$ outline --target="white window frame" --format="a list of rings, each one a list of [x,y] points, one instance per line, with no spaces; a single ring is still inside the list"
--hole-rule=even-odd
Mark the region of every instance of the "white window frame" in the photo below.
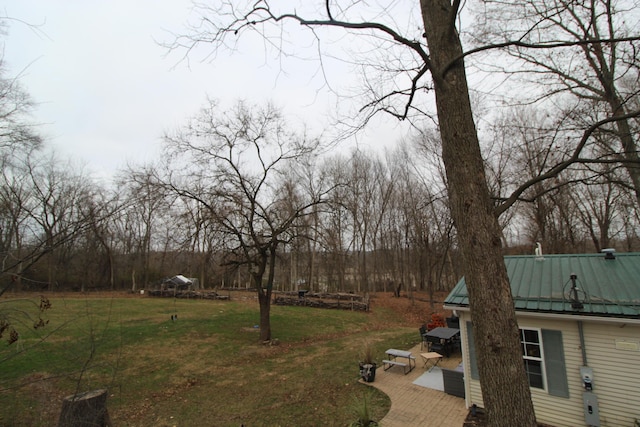
[[[527,360],[536,361],[540,362],[541,375],[542,379],[542,387],[532,386],[529,380],[529,376],[527,372],[527,378],[530,388],[540,390],[547,391],[547,385],[546,370],[544,358],[544,352],[542,334],[542,330],[539,328],[523,327],[519,327],[519,330],[521,343],[526,349],[526,341],[524,341],[524,331],[532,331],[536,333],[538,338],[538,343],[530,343],[538,345],[540,353],[540,357],[530,356],[523,354],[522,355],[523,360]]]

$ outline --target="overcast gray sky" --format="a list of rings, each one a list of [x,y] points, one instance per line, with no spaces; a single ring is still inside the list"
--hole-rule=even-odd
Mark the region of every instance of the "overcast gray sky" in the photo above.
[[[158,158],[163,132],[177,127],[198,110],[208,95],[229,103],[241,98],[262,102],[272,101],[298,122],[303,121],[318,131],[328,119],[323,116],[332,100],[317,94],[321,84],[315,75],[317,64],[287,64],[283,67],[265,56],[263,47],[253,39],[240,46],[240,51],[232,56],[218,55],[214,62],[202,62],[204,52],[196,53],[187,64],[178,54],[170,54],[157,42],[171,40],[170,31],[181,32],[190,14],[191,0],[9,0],[4,7],[4,14],[10,18],[8,32],[4,40],[4,58],[9,76],[20,74],[21,83],[37,104],[35,121],[42,123],[41,131],[58,153],[86,165],[96,175],[108,175],[128,162],[140,163]],[[396,137],[392,130],[382,139],[380,128],[373,127],[359,137],[359,144],[375,146]],[[36,29],[15,20],[35,25]]]

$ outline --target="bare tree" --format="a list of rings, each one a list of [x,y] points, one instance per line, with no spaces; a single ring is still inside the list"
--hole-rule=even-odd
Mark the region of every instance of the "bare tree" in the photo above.
[[[17,290],[22,290],[22,279],[24,242],[28,234],[26,224],[28,223],[32,200],[32,189],[29,185],[28,177],[25,168],[20,167],[15,160],[2,168],[2,180],[0,184],[0,220],[2,224],[0,236],[1,242],[0,252],[2,256],[1,272],[10,273]]]
[[[490,56],[493,65],[484,64],[493,72],[516,73],[532,86],[533,99],[522,99],[522,90],[515,102],[543,102],[548,109],[561,98],[576,99],[584,105],[599,104],[599,115],[588,115],[590,122],[584,122],[585,115],[579,113],[574,121],[581,122],[584,129],[606,118],[615,118],[600,127],[617,138],[619,149],[611,145],[604,146],[626,169],[640,204],[640,161],[637,132],[634,133],[631,119],[639,115],[640,111],[633,99],[637,97],[640,66],[636,52],[640,46],[637,28],[634,24],[640,17],[636,2],[600,0],[581,2],[568,1],[527,0],[514,2],[488,1],[482,3],[476,26],[475,35],[483,47],[492,43],[517,61],[509,61],[505,69],[505,61],[496,60],[494,55]]]
[[[442,155],[447,177],[450,204],[464,261],[465,275],[468,285],[472,320],[479,333],[474,340],[479,349],[478,362],[484,402],[488,412],[489,424],[493,426],[536,426],[535,417],[528,383],[523,371],[518,330],[507,273],[502,256],[502,233],[490,194],[470,103],[464,65],[460,58],[462,48],[455,24],[459,2],[438,1],[421,1],[426,37],[430,48],[429,63],[434,85],[442,145]]]
[[[603,174],[603,179],[582,186],[581,191],[573,193],[573,201],[576,207],[577,215],[591,240],[595,250],[599,252],[610,247],[615,238],[622,230],[622,222],[620,218],[624,211],[624,204],[628,198],[625,190],[614,183],[618,180],[612,175],[616,172],[610,171],[609,174]]]
[[[31,196],[31,188],[28,183],[28,168],[29,160],[44,144],[31,119],[33,103],[28,93],[22,87],[18,78],[7,76],[4,67],[4,58],[0,55],[0,171],[2,178],[0,193],[0,213],[2,224],[1,248],[2,264],[0,272],[12,274],[13,281],[17,286],[21,286],[22,271],[25,266],[23,258],[23,245],[26,233],[26,223],[28,218],[29,200]],[[0,18],[0,34],[4,35],[4,25],[7,18]],[[1,295],[9,287],[3,287],[0,293]]]
[[[216,225],[208,210],[200,203],[188,197],[181,197],[173,203],[174,222],[172,226],[172,235],[179,250],[183,251],[187,254],[189,271],[193,269],[196,274],[192,277],[198,277],[200,285],[204,288],[213,283],[214,277],[210,275],[216,251],[224,247],[221,236],[217,231]]]
[[[343,201],[345,207],[349,210],[351,218],[352,246],[358,260],[358,267],[359,275],[358,290],[368,292],[372,290],[370,285],[369,253],[375,253],[380,224],[385,212],[393,190],[393,182],[387,174],[384,164],[375,156],[355,149],[348,160],[349,167],[348,184],[346,184],[346,197]]]
[[[139,261],[137,265],[131,265],[131,272],[132,290],[135,291],[137,287],[136,271],[140,272],[143,286],[148,285],[151,277],[150,268],[153,238],[155,229],[159,222],[163,206],[169,208],[162,188],[156,185],[155,178],[158,174],[156,165],[147,165],[136,168],[130,167],[118,178],[119,186],[127,199],[123,202],[126,206],[126,228],[125,233],[130,235],[134,239],[129,241],[133,253]]]
[[[57,158],[54,156],[33,161],[29,166],[29,182],[33,189],[34,204],[29,211],[29,218],[39,227],[33,230],[32,245],[43,248],[47,266],[46,280],[49,290],[53,290],[56,284],[56,279],[59,267],[66,264],[66,250],[74,238],[78,236],[87,226],[85,219],[81,213],[80,207],[89,194],[85,179],[79,174],[73,172],[73,168],[69,165],[61,165]]]
[[[296,219],[311,213],[314,205],[321,202],[325,192],[322,188],[312,194],[300,195],[294,202],[287,191],[280,186],[282,173],[287,168],[295,169],[296,161],[312,154],[318,143],[290,131],[278,110],[270,105],[263,108],[239,102],[229,110],[212,101],[180,131],[165,137],[166,148],[171,160],[171,173],[165,185],[179,195],[196,201],[204,206],[217,226],[218,231],[226,236],[229,253],[226,262],[247,266],[258,295],[260,310],[260,338],[264,341],[271,340],[270,310],[278,249],[285,243]]]
[[[29,95],[21,86],[18,78],[5,76],[4,68],[4,60],[0,56],[0,160],[4,163],[11,160],[11,157],[17,153],[24,152],[28,152],[41,147],[43,143],[41,137],[36,131],[35,126],[31,121],[30,114],[33,107],[33,103]]]
[[[535,106],[515,107],[500,116],[490,127],[491,155],[486,155],[493,191],[497,201],[503,201],[519,188],[526,188],[518,198],[519,202],[510,210],[513,216],[518,216],[518,236],[529,238],[528,244],[532,247],[534,242],[541,242],[548,252],[580,252],[585,250],[585,240],[593,240],[598,251],[600,247],[599,240],[609,242],[609,227],[613,226],[609,219],[616,215],[615,201],[620,198],[606,196],[634,189],[627,173],[610,148],[616,144],[616,135],[605,129],[595,129],[585,137],[580,131],[586,124],[595,121],[600,113],[593,108],[593,104],[585,102],[570,109],[564,108],[555,115]],[[572,162],[576,157],[574,140],[581,141],[580,161]],[[513,220],[502,215],[501,219],[510,231],[514,230],[507,223]],[[595,206],[606,202],[608,207],[595,212]],[[564,164],[562,170],[550,175],[549,171]],[[522,182],[530,182],[529,186],[521,187]],[[594,214],[600,225],[594,225]],[[581,123],[577,123],[577,117],[582,117]],[[554,179],[539,179],[546,176]],[[523,228],[527,230],[527,234],[522,233]]]
[[[324,160],[323,167],[330,183],[334,189],[329,196],[320,226],[320,241],[324,255],[324,274],[329,282],[330,289],[334,290],[345,291],[347,286],[347,273],[348,263],[351,246],[349,242],[352,234],[348,232],[349,226],[349,212],[343,202],[347,199],[348,187],[348,165],[347,160],[344,156],[336,155]]]
[[[289,260],[290,269],[288,278],[292,290],[299,290],[300,284],[306,284],[308,290],[318,290],[321,285],[318,270],[318,247],[320,243],[320,226],[321,216],[326,208],[326,203],[312,205],[308,215],[300,216],[294,220],[293,226],[287,232],[287,245],[290,249]],[[294,212],[303,199],[314,199],[318,189],[331,187],[324,170],[315,163],[315,158],[300,159],[298,167],[285,171],[280,181],[279,187],[283,199],[288,203],[282,207],[289,212]],[[286,283],[285,278],[281,280]],[[322,286],[326,286],[325,282]]]
[[[451,233],[452,224],[443,183],[444,176],[439,173],[437,166],[428,164],[425,158],[433,150],[426,150],[422,144],[401,144],[394,155],[398,190],[396,194],[395,208],[398,212],[394,223],[399,227],[398,234],[402,236],[399,248],[407,253],[403,263],[407,265],[408,278],[403,278],[404,282],[427,290],[433,303],[435,290],[447,290],[447,285],[455,282],[458,278],[443,276],[450,261],[449,253],[452,248]],[[428,138],[423,133],[420,141],[424,144]]]
[[[27,279],[35,286],[52,288],[59,279],[79,280],[84,274],[87,263],[95,262],[96,258],[86,259],[95,252],[86,249],[94,241],[89,232],[105,226],[105,221],[113,216],[117,207],[105,205],[99,209],[96,192],[101,192],[82,173],[75,171],[71,163],[62,163],[53,155],[32,152],[24,158],[15,157],[3,168],[0,183],[0,220],[4,227],[0,235],[2,246],[2,264],[0,272],[10,279],[0,288],[0,295],[15,286],[19,289]],[[83,263],[79,261],[78,254],[82,254]]]
[[[116,230],[116,220],[122,208],[118,195],[97,186],[93,186],[89,189],[91,193],[86,199],[84,206],[80,206],[84,218],[88,225],[88,229],[85,236],[87,246],[91,245],[93,250],[83,250],[84,256],[77,257],[83,260],[83,266],[89,265],[92,261],[97,267],[101,264],[98,253],[103,252],[106,281],[110,290],[115,290],[117,241]],[[95,281],[99,280],[101,273],[99,268],[85,269],[85,276],[93,272],[88,270],[96,270]],[[85,280],[83,280],[81,286],[84,291]],[[93,257],[91,259],[85,256],[89,254]]]
[[[630,252],[639,250],[640,246],[640,229],[637,224],[640,224],[640,211],[635,208],[634,197],[627,192],[626,195],[620,204],[621,210],[620,217],[622,224],[622,239],[625,249]]]
[[[419,5],[424,31],[405,36],[393,28],[396,23],[388,10],[372,14],[359,2],[351,3],[350,7],[341,9],[330,2],[323,2],[323,16],[315,15],[310,19],[297,14],[293,5],[284,11],[272,9],[270,1],[253,2],[245,10],[225,1],[218,9],[199,5],[203,18],[192,34],[177,40],[176,45],[191,49],[202,43],[211,43],[217,51],[248,31],[258,31],[271,41],[264,28],[278,28],[290,21],[308,28],[317,37],[320,27],[341,28],[348,32],[355,32],[374,41],[377,50],[366,49],[367,56],[375,58],[375,51],[383,52],[385,46],[403,50],[411,64],[394,61],[409,77],[406,88],[380,93],[374,84],[368,85],[375,98],[364,107],[370,115],[383,110],[404,119],[417,110],[414,98],[420,91],[433,87],[442,140],[442,156],[446,171],[452,216],[455,222],[463,255],[478,349],[478,362],[484,400],[491,426],[535,426],[535,417],[520,352],[520,342],[507,273],[502,257],[501,231],[489,192],[470,102],[460,40],[456,26],[460,2],[444,0],[422,0]],[[364,16],[387,18],[385,23],[367,21]],[[399,110],[393,108],[394,101],[403,105]],[[432,83],[423,81],[429,71]],[[424,33],[428,47],[420,40]]]
[[[331,55],[324,56],[323,34],[330,39],[339,28],[350,42],[347,63],[358,63],[363,76],[361,127],[376,113],[385,112],[401,119],[429,116],[420,101],[423,94],[434,95],[442,144],[442,159],[445,166],[450,204],[463,258],[476,340],[480,378],[483,385],[483,397],[491,426],[535,426],[535,418],[528,385],[522,364],[518,331],[507,274],[502,257],[502,232],[497,217],[515,202],[535,181],[529,181],[520,186],[497,208],[491,197],[469,96],[464,61],[467,54],[497,47],[488,46],[464,53],[458,31],[461,2],[457,0],[422,0],[400,20],[399,3],[375,10],[359,0],[344,7],[327,1],[311,5],[306,4],[279,6],[263,0],[241,6],[224,1],[215,6],[197,4],[196,10],[203,16],[186,36],[177,38],[173,48],[185,48],[188,53],[201,44],[211,44],[215,54],[232,45],[247,33],[256,32],[263,37],[267,45],[285,55],[291,54],[283,40],[292,31],[288,24],[299,25],[315,38],[321,61]],[[625,113],[600,120],[587,130],[570,158],[537,179],[544,180],[555,176],[570,165],[580,161],[580,150],[595,129],[633,116]],[[600,38],[583,38],[575,44],[590,46]],[[418,15],[423,19],[419,26],[415,20]],[[545,48],[558,47],[551,44],[539,46]]]

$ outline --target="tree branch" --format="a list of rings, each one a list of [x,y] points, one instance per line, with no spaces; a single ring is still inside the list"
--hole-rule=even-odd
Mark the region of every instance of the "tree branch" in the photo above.
[[[580,158],[580,153],[593,133],[605,124],[636,117],[640,117],[640,110],[623,115],[606,118],[595,123],[585,130],[578,144],[574,150],[572,155],[568,159],[553,166],[550,170],[527,181],[521,185],[502,203],[495,208],[496,215],[499,216],[514,204],[527,189],[536,184],[555,177],[570,166],[574,164],[580,163],[584,164],[589,163],[610,163],[610,161]],[[620,163],[619,158],[613,163]]]
[[[520,47],[528,49],[550,49],[588,45],[596,43],[616,43],[623,42],[640,41],[640,36],[636,36],[632,37],[628,37],[594,40],[594,39],[570,41],[558,41],[538,43],[539,44],[528,43],[518,40],[485,45],[466,51],[449,62],[443,69],[443,76],[459,61],[473,54],[489,50],[493,50],[508,47]]]

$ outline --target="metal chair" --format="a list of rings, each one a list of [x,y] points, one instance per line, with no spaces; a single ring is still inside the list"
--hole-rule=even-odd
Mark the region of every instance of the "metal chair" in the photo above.
[[[448,317],[444,320],[446,320],[447,327],[451,328],[460,329],[459,317],[451,316],[453,317]]]
[[[450,355],[450,349],[445,340],[437,337],[427,336],[427,340],[429,347],[429,351],[439,353],[447,357],[451,356]]]
[[[426,326],[424,325],[423,325],[419,328],[421,339],[421,350],[423,350],[426,344],[427,349],[429,349],[429,343],[426,336],[427,330]]]

